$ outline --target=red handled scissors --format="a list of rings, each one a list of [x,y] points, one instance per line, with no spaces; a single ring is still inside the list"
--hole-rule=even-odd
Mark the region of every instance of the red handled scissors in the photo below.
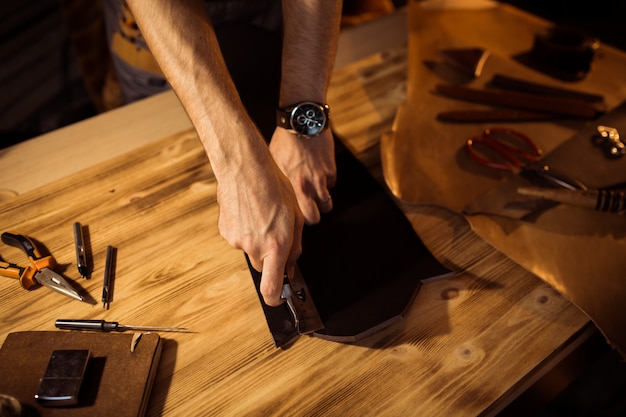
[[[543,152],[539,146],[525,134],[509,128],[496,127],[494,128],[486,128],[481,136],[469,138],[466,142],[465,148],[469,155],[480,164],[491,168],[510,171],[520,175],[532,182],[546,186],[587,190],[586,186],[578,180],[556,172],[547,165],[540,162]]]

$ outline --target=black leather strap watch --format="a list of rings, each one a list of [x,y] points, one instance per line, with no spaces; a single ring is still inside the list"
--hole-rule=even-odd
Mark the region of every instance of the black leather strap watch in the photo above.
[[[329,105],[313,102],[300,102],[277,110],[277,126],[282,127],[296,134],[300,137],[306,138],[310,138],[318,135],[328,128],[329,122]]]

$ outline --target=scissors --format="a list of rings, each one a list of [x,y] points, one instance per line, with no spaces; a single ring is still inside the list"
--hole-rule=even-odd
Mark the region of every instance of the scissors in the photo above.
[[[13,263],[5,262],[0,260],[0,275],[18,279],[23,288],[30,290],[34,288],[40,284],[69,297],[76,300],[83,301],[83,297],[60,275],[52,270],[56,265],[55,259],[51,256],[42,256],[32,241],[25,236],[16,233],[8,232],[4,232],[0,237],[5,244],[22,249],[27,255],[31,265],[24,267]]]
[[[469,155],[480,164],[494,169],[510,171],[520,175],[535,184],[552,187],[558,187],[573,190],[587,190],[586,186],[578,180],[555,171],[545,164],[539,161],[544,152],[537,144],[526,135],[513,129],[498,127],[494,128],[486,128],[483,132],[482,136],[478,136],[467,139],[465,148]]]

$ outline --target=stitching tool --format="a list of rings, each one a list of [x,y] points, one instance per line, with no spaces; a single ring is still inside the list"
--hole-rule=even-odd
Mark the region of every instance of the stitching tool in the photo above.
[[[115,331],[120,332],[133,330],[144,331],[180,332],[188,331],[188,328],[172,327],[149,326],[129,325],[124,325],[117,322],[101,320],[82,320],[60,319],[55,321],[55,326],[60,329],[69,330],[85,330],[105,332]]]
[[[468,154],[481,165],[500,170],[510,171],[522,176],[537,185],[562,188],[573,190],[577,189],[586,190],[586,186],[578,180],[569,176],[556,172],[547,165],[539,162],[543,152],[539,146],[525,134],[509,128],[496,127],[485,129],[482,135],[467,139],[465,147]]]
[[[0,275],[18,279],[23,288],[30,290],[34,288],[40,284],[69,297],[76,300],[83,301],[83,297],[74,289],[66,279],[52,270],[56,265],[56,261],[51,255],[47,256],[42,256],[33,242],[25,236],[11,232],[4,232],[1,236],[1,240],[6,244],[23,250],[29,259],[31,266],[24,267],[13,263],[0,261]]]
[[[103,308],[109,309],[111,300],[112,292],[112,284],[114,272],[113,273],[116,252],[115,248],[109,245],[107,247],[105,265],[103,287],[102,298]]]
[[[77,264],[77,268],[82,278],[88,278],[89,272],[89,267],[87,261],[86,251],[86,247],[84,242],[84,238],[82,225],[78,222],[74,222],[73,226]]]

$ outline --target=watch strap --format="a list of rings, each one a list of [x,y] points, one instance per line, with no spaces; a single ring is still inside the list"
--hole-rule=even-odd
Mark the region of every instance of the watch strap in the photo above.
[[[277,109],[276,118],[276,122],[277,126],[290,130],[292,129],[291,122],[291,112],[294,106],[294,105],[286,107]]]

